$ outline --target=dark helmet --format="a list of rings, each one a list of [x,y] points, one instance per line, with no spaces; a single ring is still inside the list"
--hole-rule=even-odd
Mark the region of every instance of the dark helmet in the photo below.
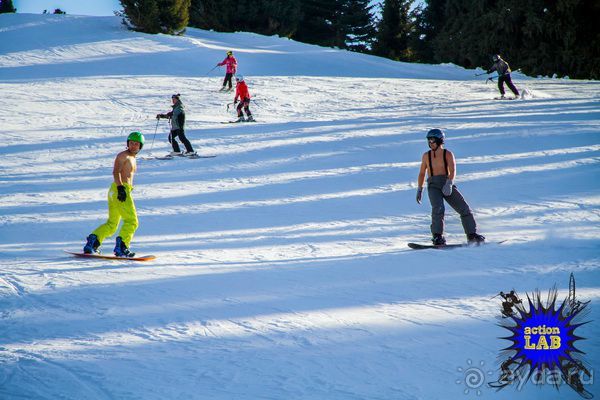
[[[435,141],[438,145],[444,143],[445,135],[443,131],[439,129],[435,128],[436,129],[431,129],[427,134],[426,138],[428,139],[426,140],[435,139]]]
[[[494,62],[496,62],[501,59],[500,55],[498,54],[496,54],[492,56],[493,63]]]
[[[180,95],[178,92],[177,94],[173,94],[171,97],[172,99],[174,98],[178,100],[180,100]]]
[[[233,54],[234,53],[230,50],[231,51],[227,51],[226,54],[228,56],[232,56]]]
[[[132,141],[140,143],[140,151],[143,147],[144,143],[145,140],[144,138],[143,133],[135,131],[137,132],[132,132],[128,135],[127,142],[127,146],[129,143],[129,141]]]

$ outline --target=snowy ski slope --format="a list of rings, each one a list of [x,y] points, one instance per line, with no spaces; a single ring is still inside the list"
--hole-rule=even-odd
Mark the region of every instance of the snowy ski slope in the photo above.
[[[146,35],[125,30],[116,17],[4,14],[0,16],[0,284],[0,399],[578,399],[578,395],[568,387],[526,385],[497,392],[484,386],[468,387],[465,370],[473,366],[484,372],[486,383],[498,378],[498,352],[509,343],[500,339],[498,291],[515,289],[519,294],[558,287],[560,300],[566,296],[571,271],[576,276],[578,296],[591,302],[590,323],[577,330],[586,339],[578,344],[592,368],[600,368],[600,166],[600,82],[513,77],[517,87],[529,90],[526,100],[494,101],[496,87],[459,66],[410,64],[247,33],[219,33],[189,29],[185,36]],[[414,202],[420,156],[427,148],[424,136],[432,126],[445,129],[458,163],[457,184],[474,210],[480,232],[496,245],[447,251],[412,251],[406,243],[429,241],[430,204]],[[62,250],[80,250],[87,235],[106,218],[106,198],[115,154],[124,148],[127,132],[143,131],[147,141],[139,160],[134,193],[140,221],[132,250],[159,257],[148,263],[89,261],[68,257]],[[234,116],[225,109],[234,95],[219,93],[223,70],[208,71],[232,49],[256,101],[251,106],[258,123],[222,125]],[[172,93],[180,93],[187,108],[187,135],[198,152],[217,158],[161,160],[149,158],[169,152],[166,122],[156,125],[155,114],[168,111]],[[465,241],[458,217],[449,209],[446,234],[449,242]],[[585,388],[600,396],[598,382]],[[113,239],[106,241],[104,251],[112,251]]]

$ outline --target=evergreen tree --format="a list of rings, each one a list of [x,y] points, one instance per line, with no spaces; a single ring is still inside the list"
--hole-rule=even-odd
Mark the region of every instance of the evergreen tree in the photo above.
[[[409,60],[412,58],[409,46],[409,38],[412,28],[412,23],[409,16],[409,10],[413,0],[385,0],[382,7],[382,16],[379,22],[376,40],[373,46],[373,53],[377,55],[389,58],[395,60]]]
[[[212,29],[224,32],[233,31],[230,21],[232,14],[233,16],[232,8],[235,4],[235,2],[231,0],[191,0],[190,11],[189,9],[190,19],[189,25],[195,27],[208,30]]]
[[[120,0],[120,2],[123,7],[125,16],[124,21],[132,29],[147,33],[158,33],[161,31],[159,17],[159,12],[156,0]]]
[[[373,22],[374,17],[371,11],[374,6],[371,6],[369,0],[346,0],[342,8],[341,23],[343,35],[343,46],[339,46],[355,51],[364,52],[370,51],[376,32]]]
[[[252,2],[244,2],[229,0],[192,0],[190,10],[190,25],[198,28],[229,32],[236,31],[247,31],[270,35],[276,34],[281,36],[290,37],[295,31],[300,19],[300,0],[256,0]]]
[[[329,46],[333,45],[335,35],[334,24],[336,17],[337,0],[301,0],[300,6],[301,8],[301,15],[297,30],[292,38],[302,42],[316,44],[325,46]]]
[[[256,0],[252,2],[234,2],[233,12],[230,18],[231,26],[232,30],[256,32],[261,34],[270,35],[276,34],[288,37],[295,32],[297,26],[300,18],[300,0]]]
[[[189,16],[190,0],[120,0],[121,5],[124,7],[124,13],[126,16],[125,23],[133,29],[143,32],[150,33],[159,33],[178,34],[182,32],[188,24]]]
[[[15,13],[16,11],[16,9],[14,8],[12,0],[0,0],[0,13]]]
[[[189,11],[191,0],[157,0],[158,11],[159,19],[162,33],[178,34],[184,31],[189,21]]]

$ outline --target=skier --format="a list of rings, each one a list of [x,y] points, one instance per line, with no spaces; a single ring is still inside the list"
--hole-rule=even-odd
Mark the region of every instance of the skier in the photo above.
[[[250,94],[246,83],[242,75],[236,75],[236,91],[234,99],[234,105],[238,103],[238,97],[239,99],[239,103],[237,106],[237,114],[238,118],[237,122],[253,122],[255,121],[253,117],[249,108],[250,100]],[[245,119],[242,110],[243,109],[247,115],[247,119]]]
[[[99,248],[106,237],[112,236],[117,230],[120,220],[123,219],[123,224],[116,239],[114,254],[118,257],[134,257],[135,253],[129,250],[130,243],[138,226],[138,220],[134,203],[131,193],[133,189],[133,178],[136,171],[136,156],[143,147],[145,137],[139,132],[131,132],[127,139],[127,149],[119,153],[115,159],[113,171],[114,182],[112,183],[108,193],[108,218],[106,222],[94,230],[87,238],[87,242],[82,250],[86,254],[100,254]]]
[[[225,91],[227,83],[228,85],[228,90],[232,91],[232,77],[236,74],[237,68],[237,61],[233,55],[233,51],[227,51],[226,57],[222,62],[217,64],[217,66],[221,66],[226,65],[226,74],[223,81],[223,85],[220,91]]]
[[[170,154],[172,156],[178,155],[189,156],[193,156],[197,155],[188,139],[186,138],[184,129],[185,119],[185,110],[180,98],[180,94],[175,94],[171,97],[173,105],[172,106],[173,110],[165,114],[157,114],[156,119],[166,118],[170,120],[171,128],[168,139],[172,146],[173,150]],[[186,149],[186,151],[182,153],[176,139],[178,136]]]
[[[507,317],[511,317],[514,312],[512,308],[518,305],[518,304],[522,304],[522,300],[519,299],[514,290],[512,290],[507,294],[501,291],[499,294],[505,300],[502,304],[503,309],[502,314]]]
[[[488,75],[489,74],[495,71],[498,73],[498,88],[501,95],[501,99],[505,98],[504,82],[509,88],[515,96],[515,98],[519,98],[519,92],[512,82],[511,77],[511,70],[508,63],[501,58],[501,56],[496,54],[492,57],[493,65],[487,71]]]
[[[431,129],[426,135],[430,149],[423,154],[418,180],[418,188],[416,198],[417,203],[421,205],[422,194],[426,171],[430,174],[427,180],[428,194],[432,208],[431,222],[432,241],[434,245],[445,245],[446,241],[443,235],[444,229],[444,215],[445,211],[444,200],[461,216],[461,222],[469,244],[477,244],[485,242],[485,237],[476,233],[476,223],[470,208],[463,197],[454,184],[456,169],[455,159],[452,152],[443,148],[445,133],[439,129]]]

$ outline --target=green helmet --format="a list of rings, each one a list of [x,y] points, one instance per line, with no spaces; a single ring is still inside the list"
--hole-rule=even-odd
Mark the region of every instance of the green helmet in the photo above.
[[[128,136],[127,140],[127,144],[130,142],[128,141],[132,141],[140,143],[140,151],[143,147],[145,139],[144,138],[143,133],[135,131],[137,132],[131,132]]]

